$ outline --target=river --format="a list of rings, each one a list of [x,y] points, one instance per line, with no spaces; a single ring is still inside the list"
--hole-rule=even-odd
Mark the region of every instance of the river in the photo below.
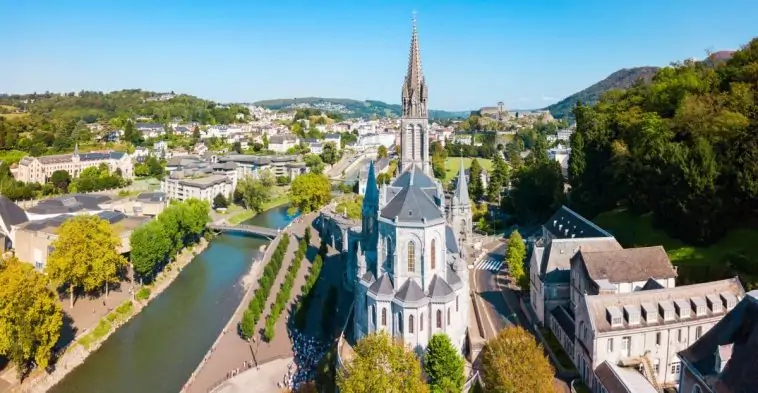
[[[253,257],[260,255],[259,246],[269,243],[265,239],[233,234],[224,234],[219,236],[183,270],[173,283],[141,312],[119,329],[95,352],[50,391],[56,393],[158,393],[162,392],[175,393],[179,391],[199,363],[235,310],[244,293],[240,280],[249,270]],[[287,215],[287,206],[280,206],[260,214],[244,223],[273,228],[280,228],[288,224],[294,217]]]

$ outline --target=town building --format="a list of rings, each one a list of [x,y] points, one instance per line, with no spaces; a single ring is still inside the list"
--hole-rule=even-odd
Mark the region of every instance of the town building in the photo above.
[[[169,200],[186,200],[192,198],[203,200],[212,204],[214,198],[220,194],[227,198],[231,198],[237,183],[237,165],[233,162],[215,163],[213,157],[207,161],[195,156],[184,156],[180,157],[173,157],[167,164],[168,174],[161,183],[161,190]]]
[[[679,391],[683,393],[724,393],[753,392],[758,390],[758,290],[752,290],[741,301],[707,332],[687,348],[678,354],[682,364],[679,386]]]
[[[232,163],[236,164],[237,178],[240,179],[249,176],[258,179],[263,172],[269,171],[276,177],[284,176],[291,180],[300,175],[308,172],[308,168],[298,155],[257,156],[249,155],[231,154],[224,156],[218,157],[218,163],[223,164]]]
[[[300,144],[299,138],[294,135],[289,135],[274,135],[269,138],[268,149],[278,153],[286,153],[290,149]]]
[[[133,179],[133,162],[127,153],[114,151],[79,153],[77,146],[72,154],[66,154],[35,157],[25,157],[20,160],[14,174],[17,180],[25,182],[46,183],[55,171],[66,170],[72,178],[77,178],[83,170],[92,167],[97,167],[105,163],[111,172],[119,172],[124,179]]]
[[[469,282],[468,265],[459,234],[470,231],[471,219],[470,202],[464,176],[457,185],[447,218],[442,184],[432,177],[427,144],[427,90],[421,66],[416,28],[414,22],[407,73],[402,88],[402,119],[403,129],[401,169],[389,185],[377,185],[374,164],[369,167],[360,226],[346,227],[344,220],[334,220],[326,213],[322,213],[322,237],[332,244],[340,243],[346,265],[345,286],[352,291],[354,299],[352,335],[356,341],[368,334],[381,331],[388,333],[421,354],[433,334],[446,333],[458,349],[464,351],[469,317]]]

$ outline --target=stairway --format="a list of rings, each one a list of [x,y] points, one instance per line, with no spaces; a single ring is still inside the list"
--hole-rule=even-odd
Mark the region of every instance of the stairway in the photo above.
[[[651,384],[658,393],[662,392],[662,388],[658,382],[655,373],[653,366],[649,357],[648,358],[649,352],[646,352],[642,357],[642,361],[643,375],[649,380]]]

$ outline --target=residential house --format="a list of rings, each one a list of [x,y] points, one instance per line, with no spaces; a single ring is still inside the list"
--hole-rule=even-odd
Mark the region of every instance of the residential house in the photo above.
[[[324,137],[323,144],[332,143],[333,143],[335,147],[337,150],[341,149],[341,138],[340,134],[332,133],[330,134],[325,134]]]
[[[135,124],[136,130],[145,138],[154,138],[165,134],[165,129],[163,125],[156,123],[145,123],[139,122]]]
[[[754,290],[749,293],[715,325],[692,344],[678,354],[682,364],[679,385],[679,393],[745,393],[758,391],[758,290]],[[722,306],[729,308],[729,302],[735,302],[730,296]],[[719,297],[708,301],[718,305]]]
[[[295,147],[300,143],[299,139],[294,135],[291,134],[287,135],[275,135],[269,137],[269,144],[268,149],[278,153],[285,153],[291,148]]]

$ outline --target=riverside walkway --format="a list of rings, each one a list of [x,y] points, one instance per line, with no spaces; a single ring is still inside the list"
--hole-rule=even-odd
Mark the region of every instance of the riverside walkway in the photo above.
[[[254,358],[260,364],[279,359],[291,358],[293,353],[287,332],[287,321],[288,311],[282,314],[276,323],[276,333],[272,343],[262,342],[259,332],[265,323],[265,319],[276,297],[276,293],[283,282],[287,270],[299,245],[299,239],[303,236],[305,228],[311,225],[317,214],[311,213],[295,221],[270,243],[263,260],[254,264],[249,275],[245,279],[249,283],[240,305],[200,365],[181,392],[206,393],[217,387],[227,379],[230,372],[236,369],[243,371],[246,362],[254,364]],[[283,260],[283,265],[275,281],[263,314],[256,328],[255,342],[247,342],[238,335],[237,327],[244,311],[258,286],[258,280],[273,251],[283,236],[292,236]],[[305,276],[310,266],[310,262],[305,262],[301,266],[294,283],[291,301],[299,296],[301,287],[305,282]],[[320,242],[317,231],[312,229],[311,247],[317,247]],[[286,371],[286,366],[282,366],[283,370],[278,370],[280,378]]]

